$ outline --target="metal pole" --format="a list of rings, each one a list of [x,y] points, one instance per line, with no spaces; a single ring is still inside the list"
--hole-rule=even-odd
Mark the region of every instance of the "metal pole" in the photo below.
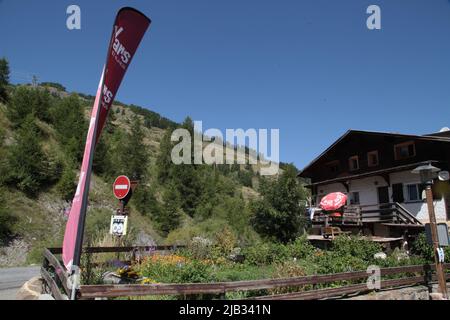
[[[448,298],[446,281],[445,276],[443,264],[439,262],[438,252],[439,244],[437,226],[434,208],[433,201],[433,196],[430,182],[428,183],[426,185],[426,197],[428,209],[430,224],[435,260],[436,268],[436,272],[438,280],[440,291],[444,298],[444,300]]]

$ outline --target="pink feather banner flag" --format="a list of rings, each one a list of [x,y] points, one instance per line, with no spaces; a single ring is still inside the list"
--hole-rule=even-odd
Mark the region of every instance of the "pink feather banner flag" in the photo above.
[[[91,114],[78,184],[73,200],[65,230],[62,254],[63,263],[68,271],[73,273],[77,271],[80,263],[83,240],[84,226],[88,202],[89,187],[95,148],[105,124],[107,116],[126,71],[143,37],[151,22],[145,15],[133,8],[126,7],[119,10],[116,17],[108,49],[106,63],[103,69]]]

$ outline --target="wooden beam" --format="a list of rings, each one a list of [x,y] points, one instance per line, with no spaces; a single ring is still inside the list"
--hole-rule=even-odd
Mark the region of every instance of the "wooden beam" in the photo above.
[[[368,288],[366,283],[358,284],[335,288],[329,288],[311,291],[291,293],[285,294],[266,296],[256,297],[252,300],[314,300],[335,297],[337,297],[354,293],[362,293],[366,292],[375,291]],[[385,280],[381,281],[381,289],[400,286],[411,285],[422,283],[426,281],[423,276],[416,276],[414,277],[398,279]]]
[[[70,289],[69,291],[68,284],[68,278],[66,273],[66,269],[62,266],[58,259],[47,249],[45,249],[44,252],[44,256],[48,263],[54,270],[60,282],[64,289],[66,294],[69,295]]]
[[[48,271],[41,267],[41,275],[43,278],[45,282],[50,289],[52,294],[56,301],[57,300],[67,300],[67,297],[63,296],[63,294],[61,293],[59,288],[56,283],[52,277],[48,272]]]
[[[118,247],[120,246],[112,247],[87,247],[83,248],[83,253],[108,253],[127,252],[131,252],[134,250],[152,251],[157,251],[174,250],[178,248],[183,248],[187,246],[183,245],[159,245],[157,246],[134,246]],[[53,254],[62,254],[62,248],[47,248]]]

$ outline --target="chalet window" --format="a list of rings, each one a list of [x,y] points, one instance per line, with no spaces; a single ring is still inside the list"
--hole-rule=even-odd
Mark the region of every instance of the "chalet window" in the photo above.
[[[349,158],[349,167],[350,171],[358,170],[359,168],[359,163],[358,156],[353,156]]]
[[[392,196],[393,202],[403,203],[404,202],[403,185],[402,183],[397,183],[399,184],[393,184],[392,187]]]
[[[410,158],[415,156],[416,154],[415,149],[415,145],[413,141],[409,141],[404,143],[398,144],[394,146],[395,159],[398,160]]]
[[[409,201],[421,201],[422,199],[422,193],[424,189],[423,185],[421,184],[409,184],[408,186],[407,184],[408,200]]]
[[[370,151],[372,152],[368,152],[367,156],[368,160],[368,166],[370,167],[377,166],[379,164],[378,151]]]
[[[340,168],[339,166],[339,162],[337,159],[336,161],[332,161],[326,164],[326,165],[331,173],[338,173]]]
[[[360,201],[359,192],[351,192],[350,197],[350,204],[360,204]]]
[[[415,201],[419,200],[419,196],[418,189],[416,184],[409,184],[411,185],[407,185],[408,197],[408,201]]]

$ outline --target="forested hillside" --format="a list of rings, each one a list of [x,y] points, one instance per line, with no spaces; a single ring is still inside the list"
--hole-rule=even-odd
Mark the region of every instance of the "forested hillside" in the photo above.
[[[130,203],[130,230],[122,244],[187,243],[194,237],[199,236],[214,241],[224,233],[236,245],[242,246],[266,239],[285,242],[293,240],[303,229],[302,201],[307,195],[296,179],[296,169],[291,165],[284,165],[280,177],[264,178],[259,175],[257,166],[245,165],[175,165],[169,160],[173,144],[169,139],[174,128],[182,127],[193,132],[193,122],[188,116],[181,125],[143,107],[116,102],[110,111],[108,120],[96,150],[94,162],[85,240],[88,245],[113,245],[113,240],[108,234],[110,216],[118,205],[112,194],[111,184],[117,175],[124,174],[140,181]],[[68,93],[63,85],[49,82],[32,85],[11,85],[8,78],[9,70],[7,61],[0,58],[0,265],[9,265],[39,262],[43,246],[61,246],[65,223],[75,189],[83,152],[88,120],[94,97],[80,93]]]

